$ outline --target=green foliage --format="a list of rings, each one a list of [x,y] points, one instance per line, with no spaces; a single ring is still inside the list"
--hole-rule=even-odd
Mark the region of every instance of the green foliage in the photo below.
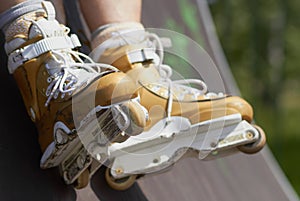
[[[300,1],[284,0],[243,0],[237,1],[233,0],[221,1],[222,0],[213,2],[211,8],[216,25],[217,31],[227,58],[243,95],[252,104],[254,108],[256,120],[266,131],[269,145],[280,164],[298,193],[300,194],[299,155],[300,134],[298,127],[300,120],[300,81],[299,77],[300,73],[300,56],[298,55],[300,51]]]

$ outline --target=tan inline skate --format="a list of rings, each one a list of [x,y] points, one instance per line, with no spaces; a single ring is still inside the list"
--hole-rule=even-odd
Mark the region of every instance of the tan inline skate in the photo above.
[[[253,114],[252,106],[240,97],[226,95],[222,93],[208,93],[206,84],[202,81],[194,79],[171,81],[170,77],[172,69],[163,63],[163,46],[159,37],[155,34],[146,32],[140,23],[122,23],[109,26],[94,35],[92,42],[93,50],[91,56],[95,61],[107,63],[116,67],[133,79],[140,97],[140,102],[149,112],[149,121],[143,133],[137,136],[130,137],[126,142],[112,144],[108,149],[111,162],[106,173],[107,182],[113,189],[124,190],[131,186],[137,177],[147,174],[161,172],[171,166],[189,153],[202,160],[215,158],[241,151],[245,153],[255,153],[262,149],[266,140],[263,130],[256,126],[251,125]],[[199,89],[189,86],[191,84],[198,85]]]
[[[73,184],[78,188],[84,187],[88,184],[90,175],[96,171],[100,165],[99,161],[104,162],[107,156],[105,151],[97,155],[93,155],[93,150],[104,149],[112,142],[122,142],[128,138],[128,134],[135,135],[141,133],[146,124],[147,112],[140,104],[138,94],[135,90],[135,85],[126,75],[110,65],[95,63],[87,56],[73,50],[81,45],[76,35],[69,35],[69,29],[63,25],[59,24],[55,17],[55,11],[51,3],[46,1],[38,3],[35,1],[22,3],[22,7],[38,6],[39,9],[25,13],[8,23],[4,29],[6,42],[5,47],[8,57],[8,69],[15,78],[21,93],[27,110],[39,133],[39,141],[43,154],[40,166],[44,168],[59,166],[63,177],[67,184]],[[76,109],[73,104],[82,106]],[[115,87],[122,84],[122,88]],[[92,103],[85,102],[92,99]],[[79,131],[83,134],[80,138]],[[117,95],[111,95],[117,91]],[[81,143],[84,138],[85,144]]]

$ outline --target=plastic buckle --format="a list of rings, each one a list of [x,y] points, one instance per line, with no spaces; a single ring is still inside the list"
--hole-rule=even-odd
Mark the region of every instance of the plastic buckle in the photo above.
[[[81,44],[79,39],[77,35],[75,34],[71,34],[70,38],[73,46],[72,48],[81,47]]]
[[[13,52],[11,56],[10,56],[12,60],[12,62],[17,63],[23,63],[27,60],[24,56],[23,54],[24,50],[25,49],[20,49],[16,50],[15,52]]]
[[[8,58],[8,68],[10,73],[12,74],[17,68],[18,67],[21,65],[25,62],[29,60],[29,59],[24,56],[24,52],[25,50],[26,49],[22,48],[20,49],[19,49],[11,53]]]

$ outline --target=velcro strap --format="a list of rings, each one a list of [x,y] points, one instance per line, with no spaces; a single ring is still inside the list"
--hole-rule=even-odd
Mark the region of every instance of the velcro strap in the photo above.
[[[16,50],[11,53],[8,58],[8,69],[11,74],[21,65],[27,61],[31,59],[35,58],[43,54],[52,50],[68,49],[72,49],[76,47],[80,47],[81,46],[80,42],[78,38],[75,34],[70,35],[72,36],[46,38],[41,40],[37,42]]]

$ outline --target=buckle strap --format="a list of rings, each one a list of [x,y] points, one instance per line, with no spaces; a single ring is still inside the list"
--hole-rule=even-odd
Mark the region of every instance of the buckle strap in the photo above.
[[[151,60],[155,63],[159,61],[159,57],[158,56],[153,48],[142,48],[144,49],[140,49],[127,52],[127,57],[130,63],[134,63],[147,61]]]
[[[81,46],[80,42],[78,38],[74,33],[70,36],[45,38],[37,42],[16,50],[9,55],[8,60],[8,69],[11,74],[20,66],[29,60],[37,57],[43,54],[52,50],[71,49]]]
[[[55,16],[56,12],[55,14],[55,9],[52,3],[48,1],[44,1],[43,0],[42,5],[45,10],[47,14],[47,19],[51,21],[51,20],[55,20]]]

